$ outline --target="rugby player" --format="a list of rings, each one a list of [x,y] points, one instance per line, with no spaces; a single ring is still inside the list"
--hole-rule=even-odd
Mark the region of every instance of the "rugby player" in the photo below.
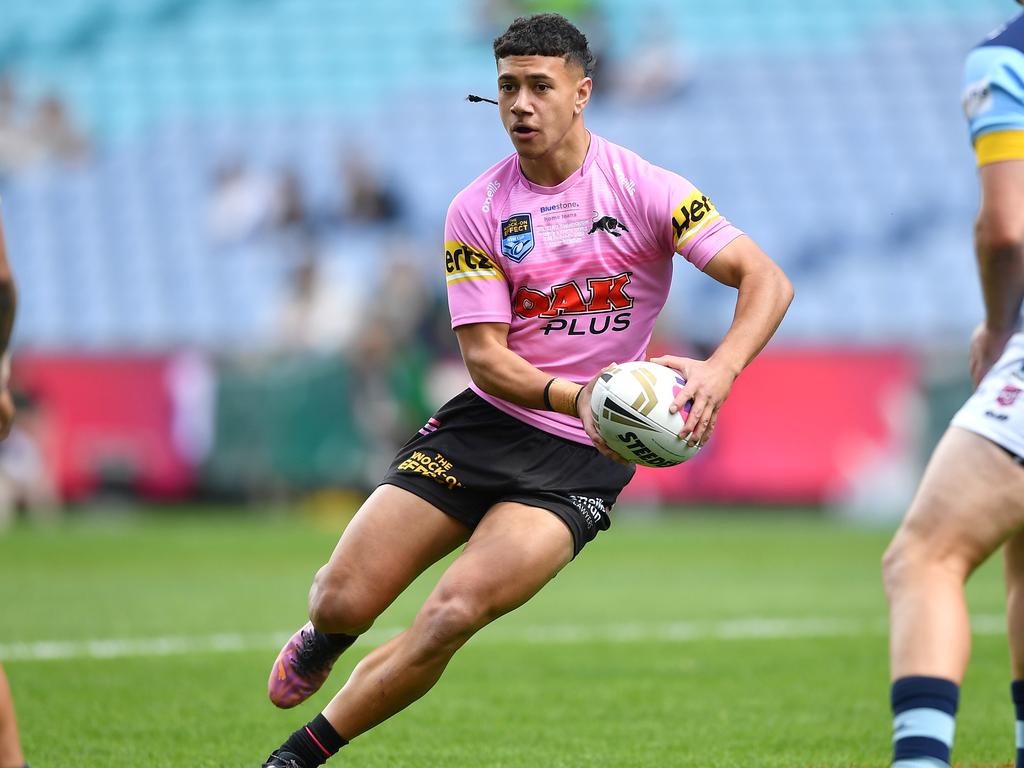
[[[8,388],[9,368],[9,358],[8,347],[13,326],[16,306],[16,292],[14,280],[7,256],[2,221],[0,219],[0,440],[6,438],[10,432],[15,413],[13,400]],[[28,768],[23,755],[16,725],[14,705],[4,669],[0,664],[0,768]]]
[[[971,338],[968,366],[977,389],[955,416],[934,452],[906,516],[883,558],[883,572],[890,609],[891,702],[894,718],[894,767],[920,768],[949,765],[960,686],[970,654],[970,628],[964,588],[968,576],[1003,544],[1012,676],[1011,693],[1016,712],[1016,768],[1024,768],[1024,460],[1024,338],[1021,313],[1024,282],[1024,16],[1019,15],[969,53],[965,66],[964,108],[979,169],[981,200],[975,230],[975,245],[986,316]]]
[[[656,360],[680,371],[687,380],[672,408],[694,401],[682,432],[692,445],[707,440],[736,377],[773,335],[793,296],[791,285],[781,270],[687,180],[587,131],[582,117],[592,92],[592,58],[585,36],[559,14],[541,14],[516,20],[494,43],[500,117],[516,151],[481,175],[455,198],[446,217],[444,262],[452,321],[473,385],[442,407],[399,453],[387,474],[347,527],[328,563],[317,572],[309,597],[310,622],[288,641],[271,668],[268,695],[277,706],[291,708],[321,687],[334,661],[426,567],[465,543],[408,629],[367,655],[321,714],[291,735],[266,761],[265,767],[308,768],[321,764],[341,747],[422,697],[437,681],[454,653],[479,629],[527,601],[611,523],[610,509],[634,470],[601,442],[590,417],[590,394],[597,375],[611,363],[644,359],[656,317],[667,299],[675,253],[707,275],[738,290],[735,318],[718,349],[705,361],[669,356]]]

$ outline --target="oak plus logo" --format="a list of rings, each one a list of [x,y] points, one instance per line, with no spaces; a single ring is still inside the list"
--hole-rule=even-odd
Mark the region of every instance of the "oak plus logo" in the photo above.
[[[628,328],[634,301],[626,289],[631,277],[632,272],[624,272],[613,276],[588,278],[584,289],[575,281],[555,285],[546,291],[524,286],[516,291],[513,302],[513,312],[522,319],[546,319],[540,330],[546,336],[556,332],[571,336],[599,335],[607,332],[620,332]]]

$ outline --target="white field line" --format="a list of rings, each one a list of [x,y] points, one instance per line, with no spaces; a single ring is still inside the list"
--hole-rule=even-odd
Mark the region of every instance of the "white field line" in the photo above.
[[[492,644],[523,643],[537,645],[569,645],[595,642],[616,643],[649,642],[687,642],[703,640],[795,639],[821,637],[877,636],[886,634],[888,622],[829,618],[784,619],[780,618],[750,618],[719,621],[685,621],[661,623],[624,623],[600,625],[576,624],[558,624],[503,628],[500,623],[481,632],[472,642]],[[202,636],[170,636],[147,638],[119,638],[72,641],[41,641],[0,644],[0,661],[39,661],[89,659],[108,659],[236,652],[255,650],[276,651],[289,638],[289,632],[255,634],[218,634]],[[1005,635],[1005,619],[999,615],[976,615],[971,618],[974,635]],[[359,638],[359,645],[377,645],[400,632],[401,628],[373,629]]]

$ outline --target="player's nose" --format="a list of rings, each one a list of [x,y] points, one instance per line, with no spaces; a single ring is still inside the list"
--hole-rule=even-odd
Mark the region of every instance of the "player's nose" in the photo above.
[[[518,115],[532,113],[532,104],[527,89],[520,89],[520,90],[511,106],[511,111]]]

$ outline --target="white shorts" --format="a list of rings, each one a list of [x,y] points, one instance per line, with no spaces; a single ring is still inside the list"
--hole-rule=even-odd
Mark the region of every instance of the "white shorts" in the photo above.
[[[1018,457],[1024,457],[1024,333],[1016,333],[1010,339],[1003,354],[984,378],[975,392],[953,418],[951,424],[978,434],[992,441]]]

